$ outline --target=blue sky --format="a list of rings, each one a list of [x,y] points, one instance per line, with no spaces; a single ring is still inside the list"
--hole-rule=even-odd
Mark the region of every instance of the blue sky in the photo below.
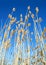
[[[39,12],[39,16],[41,16],[43,20],[42,26],[46,26],[45,23],[46,25],[46,0],[0,0],[0,22],[2,19],[3,23],[5,22],[7,18],[9,13],[11,13],[12,8],[15,7],[16,8],[16,12],[14,13],[15,17],[17,17],[18,20],[19,18],[19,16],[22,12],[23,16],[24,16],[26,12],[28,4],[29,5],[31,6],[31,9],[34,13],[35,11],[35,7],[38,6],[40,10]]]

